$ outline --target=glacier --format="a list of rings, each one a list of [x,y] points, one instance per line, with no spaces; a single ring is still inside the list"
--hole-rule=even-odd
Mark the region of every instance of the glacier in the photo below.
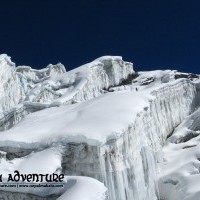
[[[184,120],[174,131],[173,136],[169,137],[163,149],[164,157],[164,166],[162,172],[159,176],[159,180],[160,194],[163,199],[167,199],[188,200],[195,200],[199,199],[200,192],[199,188],[200,180],[200,174],[199,176],[200,168],[199,140],[200,138],[200,109],[199,109],[193,113]]]
[[[123,61],[121,56],[103,56],[89,63],[67,72],[64,66],[60,63],[54,65],[50,64],[45,69],[35,70],[28,66],[16,66],[7,55],[0,55],[0,76],[2,84],[0,86],[0,153],[1,157],[0,170],[5,180],[8,173],[12,173],[17,169],[23,173],[65,173],[65,191],[56,190],[14,189],[3,188],[0,192],[0,197],[7,199],[61,199],[76,200],[80,199],[89,200],[177,200],[185,198],[185,200],[196,200],[200,190],[197,186],[198,182],[199,168],[198,146],[200,91],[200,75],[181,73],[174,70],[159,70],[147,72],[135,72],[132,63]],[[176,159],[192,159],[180,165],[176,165]],[[186,171],[191,175],[196,173],[196,177],[186,176]],[[186,186],[188,184],[187,190],[182,191]],[[181,191],[177,193],[177,188]],[[186,153],[182,152],[183,148]]]

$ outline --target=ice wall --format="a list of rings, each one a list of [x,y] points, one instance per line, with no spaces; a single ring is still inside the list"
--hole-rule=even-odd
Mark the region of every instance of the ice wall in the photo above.
[[[0,113],[3,112],[10,110],[12,107],[16,106],[19,102],[23,98],[24,94],[20,87],[20,82],[18,77],[15,71],[15,65],[6,54],[2,54],[1,56],[0,54]]]
[[[44,82],[49,79],[53,76],[58,76],[66,72],[64,66],[61,64],[54,65],[50,65],[45,68],[41,70],[35,70],[27,66],[23,66],[15,67],[15,65],[10,59],[7,55],[3,54],[0,57],[0,78],[1,82],[0,87],[0,131],[5,130],[13,126],[21,120],[24,116],[28,114],[48,107],[49,106],[45,104],[41,104],[39,100],[42,99],[48,101],[55,98],[60,95],[55,94],[51,91],[46,88]],[[37,103],[32,102],[30,99],[33,95],[36,100],[39,99]],[[41,84],[41,82],[44,83],[44,85]]]
[[[154,98],[152,100],[149,105],[143,112],[139,113],[135,121],[126,128],[122,137],[116,140],[108,141],[106,144],[99,147],[89,146],[86,144],[69,144],[66,150],[66,154],[63,158],[62,167],[66,174],[74,174],[90,176],[96,178],[105,183],[108,188],[109,198],[111,200],[154,200],[159,199],[159,192],[157,188],[157,175],[160,169],[158,163],[162,162],[162,148],[167,136],[171,134],[175,127],[188,115],[195,110],[198,105],[193,105],[198,95],[195,84],[185,79],[183,79],[165,85],[153,91]]]
[[[56,100],[52,102],[52,105],[56,105],[73,103],[78,102],[89,100],[99,96],[104,93],[104,89],[120,84],[124,80],[131,74],[135,73],[133,69],[133,64],[122,60],[122,57],[116,56],[105,56],[97,59],[92,62],[87,64],[68,72],[65,77],[61,78],[65,80],[69,79],[69,89],[61,97]]]

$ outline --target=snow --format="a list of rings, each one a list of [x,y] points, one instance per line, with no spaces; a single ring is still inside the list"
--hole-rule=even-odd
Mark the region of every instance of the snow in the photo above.
[[[64,187],[51,187],[47,188],[43,187],[33,188],[29,187],[9,188],[0,188],[5,192],[5,196],[2,197],[6,199],[11,198],[16,195],[11,192],[16,192],[21,194],[21,199],[23,194],[29,194],[25,197],[27,197],[31,194],[38,196],[43,196],[43,197],[51,195],[61,196],[57,199],[62,200],[62,199],[73,200],[79,200],[80,198],[84,200],[104,200],[106,197],[106,193],[107,189],[103,184],[96,180],[88,177],[69,176],[65,176],[64,181],[61,183]],[[8,174],[14,174],[13,171],[18,170],[22,174],[47,174],[60,173],[61,167],[61,161],[62,157],[63,147],[59,146],[53,147],[37,152],[33,152],[27,156],[20,158],[14,158],[11,162],[4,158],[1,159],[0,170],[3,176],[4,184],[8,178]],[[44,184],[47,182],[41,182]]]
[[[132,63],[123,61],[121,56],[104,56],[68,72],[61,63],[50,65],[39,71],[27,66],[15,66],[7,55],[0,55],[0,77],[3,82],[0,86],[0,131],[0,170],[5,180],[8,174],[18,170],[22,173],[65,173],[64,188],[56,188],[52,189],[38,188],[5,189],[0,193],[1,197],[6,199],[10,198],[41,199],[45,198],[49,199],[86,200],[105,200],[107,194],[109,200],[142,200],[173,199],[196,200],[199,193],[199,137],[200,129],[199,122],[200,110],[196,111],[200,104],[200,85],[199,76],[168,70],[159,70],[135,74]]]
[[[162,147],[166,138],[183,119],[194,110],[193,104],[197,94],[195,86],[192,82],[184,79],[180,79],[150,87],[146,87],[141,86],[138,91],[131,89],[107,93],[93,99],[83,102],[46,109],[28,115],[20,122],[12,128],[1,133],[0,141],[0,145],[3,149],[7,147],[18,149],[27,149],[47,148],[54,146],[63,145],[65,150],[62,159],[62,170],[67,175],[72,174],[88,176],[95,178],[105,183],[108,188],[108,195],[110,199],[115,200],[135,199],[139,200],[146,199],[156,199],[158,192],[156,181],[158,172],[160,171],[159,163],[162,163]],[[158,76],[157,82],[160,82],[159,74],[152,72]],[[136,177],[130,180],[130,177]]]
[[[169,199],[176,198],[176,200],[197,200],[200,194],[200,187],[199,189],[200,181],[200,154],[199,149],[200,145],[199,140],[200,142],[200,109],[199,109],[188,117],[177,127],[172,136],[168,139],[166,144],[163,149],[164,155],[164,160],[165,160],[162,172],[160,175],[159,186],[160,184],[160,193],[161,197],[165,199]]]
[[[19,88],[20,82],[19,84],[19,80],[15,72],[15,65],[6,54],[1,54],[3,55],[0,55],[0,96],[0,113],[3,112],[7,111],[18,104],[21,99],[22,94],[23,96],[23,91]]]
[[[144,108],[148,106],[148,102],[152,97],[144,93],[125,91],[114,93],[108,93],[92,100],[86,102],[65,106],[50,108],[30,114],[21,122],[11,129],[1,133],[0,142],[0,146],[18,146],[24,147],[24,145],[28,146],[32,148],[31,144],[35,144],[39,143],[44,145],[61,141],[66,142],[83,142],[92,145],[100,145],[105,143],[109,140],[118,138],[129,125],[133,121],[134,121],[138,113],[143,111]]]
[[[58,200],[98,200],[102,200],[106,199],[106,190],[107,190],[103,184],[99,182],[94,179],[87,177],[68,177],[68,184],[70,181],[74,181],[75,183],[75,185],[57,199]]]
[[[8,89],[3,88],[2,90],[3,98],[0,104],[0,123],[4,125],[0,129],[5,130],[17,124],[27,114],[49,107],[59,106],[63,104],[70,104],[89,100],[99,96],[104,93],[103,89],[119,84],[122,80],[126,79],[129,75],[134,73],[132,63],[124,62],[121,57],[110,56],[102,57],[98,60],[93,61],[68,72],[65,71],[64,66],[60,63],[56,65],[49,65],[44,69],[38,71],[26,66],[20,66],[16,68],[7,62],[10,58],[5,55],[2,58],[4,62],[0,64],[0,68],[2,71],[3,80],[7,77],[5,81],[11,80],[9,87],[5,84],[1,84]],[[5,69],[5,62],[7,68],[12,72],[11,75]],[[1,76],[1,70],[0,71],[0,78]]]

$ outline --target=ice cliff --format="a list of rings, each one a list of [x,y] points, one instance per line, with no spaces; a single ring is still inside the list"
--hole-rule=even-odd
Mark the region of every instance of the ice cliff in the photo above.
[[[177,175],[178,165],[176,169],[169,166],[176,165],[170,155],[175,159],[184,157],[182,150],[189,151],[190,147],[196,150],[187,153],[188,157],[198,154],[198,137],[184,148],[182,143],[190,141],[181,138],[190,138],[199,134],[199,128],[200,82],[199,75],[182,73],[172,70],[144,72],[134,72],[132,63],[123,61],[121,57],[115,56],[104,56],[68,72],[62,64],[50,65],[41,70],[36,70],[26,66],[15,66],[7,55],[0,55],[0,76],[1,80],[0,91],[0,143],[1,157],[0,170],[6,179],[6,174],[11,173],[16,169],[24,173],[42,173],[44,169],[50,173],[65,173],[65,189],[61,191],[57,189],[53,190],[9,189],[1,189],[0,196],[6,199],[36,199],[101,200],[105,199],[114,200],[159,200],[164,199],[168,200],[182,199],[185,194],[180,192],[176,198],[169,195],[171,190],[175,195],[177,186],[181,191],[186,185],[194,184],[197,178],[182,180],[185,174]],[[198,174],[199,164],[199,157],[193,156],[195,161],[191,161],[191,171]],[[200,188],[192,187],[193,195],[188,194],[192,191],[188,185],[188,190],[184,190],[188,196],[187,200],[191,199],[200,192]],[[178,126],[188,127],[188,131]],[[187,167],[187,163],[181,168]],[[40,161],[39,166],[35,164]],[[166,147],[169,142],[170,146]]]

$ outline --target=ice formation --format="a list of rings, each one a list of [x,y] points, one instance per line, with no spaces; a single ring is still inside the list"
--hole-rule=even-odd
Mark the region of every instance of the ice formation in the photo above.
[[[161,199],[191,200],[195,200],[199,199],[200,193],[199,184],[200,186],[200,154],[199,150],[200,132],[200,109],[199,109],[184,120],[175,130],[172,136],[168,138],[167,142],[163,148],[164,156],[164,160],[165,160],[163,169],[159,176],[159,183]]]
[[[41,70],[36,70],[26,66],[15,66],[7,55],[0,55],[0,76],[2,83],[0,87],[0,143],[1,157],[0,170],[6,180],[6,174],[11,173],[17,169],[23,173],[41,173],[45,172],[52,173],[65,173],[64,190],[30,189],[11,189],[3,188],[0,192],[0,196],[6,199],[30,199],[105,200],[159,200],[163,199],[170,200],[181,199],[196,200],[200,190],[198,186],[199,171],[198,142],[199,130],[200,80],[198,75],[182,73],[172,70],[144,72],[134,72],[132,63],[123,61],[121,57],[115,56],[104,56],[71,71],[67,72],[62,64],[50,65]],[[189,160],[179,165],[174,163],[177,158]],[[41,165],[35,165],[39,160]]]

